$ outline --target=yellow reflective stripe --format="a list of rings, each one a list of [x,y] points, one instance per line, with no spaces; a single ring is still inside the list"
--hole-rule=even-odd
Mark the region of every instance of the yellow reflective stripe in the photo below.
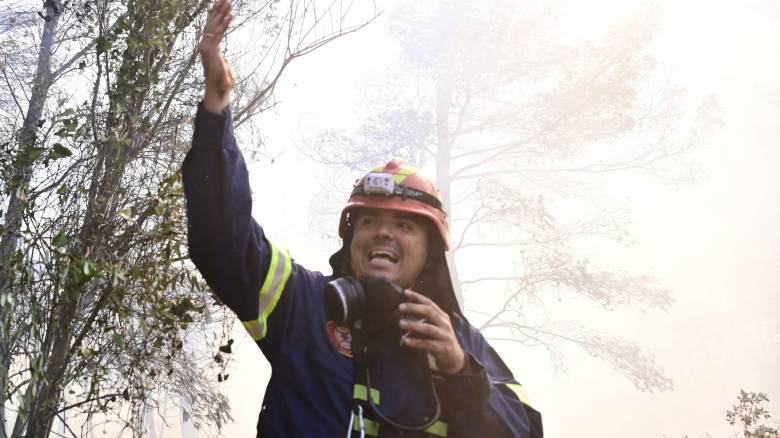
[[[244,321],[241,322],[255,341],[260,341],[267,335],[267,322],[268,318],[276,306],[292,270],[292,262],[289,254],[285,251],[281,250],[269,242],[271,253],[271,260],[267,274],[259,294],[259,302],[258,317],[256,320]]]
[[[442,437],[447,437],[448,431],[448,424],[441,421],[437,421],[432,425],[424,431],[430,434]]]
[[[437,436],[444,437],[448,437],[448,424],[441,421],[438,421],[425,430],[426,433]],[[379,428],[379,423],[369,419],[365,418],[363,419],[366,435],[373,436],[378,436]],[[353,423],[353,431],[359,431],[359,421],[356,419]]]
[[[404,166],[394,175],[394,179],[396,184],[402,184],[405,179],[409,176],[413,175],[418,172],[416,168]]]
[[[521,384],[511,384],[507,383],[503,385],[505,385],[515,393],[522,402],[529,406],[532,406],[530,399],[528,395],[524,389]]]
[[[448,437],[448,424],[441,421],[438,421],[424,431],[429,434],[441,437]],[[379,423],[369,419],[365,418],[363,419],[366,435],[373,436],[378,436],[379,427]],[[356,419],[353,423],[353,431],[359,431],[359,421]]]
[[[432,435],[443,437],[447,437],[448,433],[448,427],[447,423],[441,421],[437,421],[432,425],[424,430],[425,432]],[[368,401],[367,396],[368,389],[367,386],[360,384],[355,384],[353,390],[353,398],[357,400]],[[373,436],[377,436],[378,434],[379,423],[376,422],[369,419],[364,418],[365,430],[367,435]],[[374,388],[371,388],[371,397],[375,404],[379,405],[380,395],[380,391]],[[353,430],[359,431],[358,421],[353,422]]]
[[[365,429],[365,434],[371,436],[378,436],[379,427],[379,423],[363,417],[363,421]],[[353,423],[353,431],[360,431],[359,419],[355,419]]]
[[[360,384],[355,384],[353,390],[353,398],[357,400],[368,401],[367,396],[367,386]],[[371,397],[373,402],[378,405],[380,402],[380,391],[375,388],[371,388]]]
[[[418,169],[411,166],[406,165],[402,165],[399,170],[394,176],[394,180],[396,184],[401,184],[408,177],[418,173]],[[379,166],[370,170],[370,172],[375,172],[384,173],[384,166]]]
[[[259,341],[262,337],[262,327],[259,320],[254,320],[252,321],[242,321],[243,325],[247,331],[254,340]]]

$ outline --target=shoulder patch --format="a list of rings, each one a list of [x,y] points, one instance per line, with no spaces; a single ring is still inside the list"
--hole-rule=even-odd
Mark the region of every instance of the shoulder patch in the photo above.
[[[351,358],[353,357],[351,346],[351,331],[349,327],[337,325],[334,321],[328,321],[327,326],[328,334],[330,342],[337,351],[344,356]]]

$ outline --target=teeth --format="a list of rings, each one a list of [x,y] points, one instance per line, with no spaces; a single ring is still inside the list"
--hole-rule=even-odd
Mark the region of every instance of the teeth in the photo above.
[[[393,262],[397,262],[397,258],[391,253],[386,251],[379,250],[375,250],[377,251],[371,251],[369,254],[369,259],[371,259],[379,257],[389,260]]]

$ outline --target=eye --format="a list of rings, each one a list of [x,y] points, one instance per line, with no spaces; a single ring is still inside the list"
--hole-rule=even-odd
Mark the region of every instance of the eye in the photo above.
[[[364,215],[365,216],[361,216],[357,219],[357,223],[356,226],[358,227],[362,227],[369,226],[375,223],[377,221],[376,220],[374,216]]]
[[[405,231],[412,231],[414,230],[416,226],[412,221],[403,220],[398,222],[398,228]]]

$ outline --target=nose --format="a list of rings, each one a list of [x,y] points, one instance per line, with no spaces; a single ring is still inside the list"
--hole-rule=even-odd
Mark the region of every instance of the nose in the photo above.
[[[390,221],[386,220],[379,220],[375,230],[375,234],[374,238],[378,240],[380,239],[384,239],[388,240],[392,239],[392,235],[390,231],[391,229],[391,225]]]

